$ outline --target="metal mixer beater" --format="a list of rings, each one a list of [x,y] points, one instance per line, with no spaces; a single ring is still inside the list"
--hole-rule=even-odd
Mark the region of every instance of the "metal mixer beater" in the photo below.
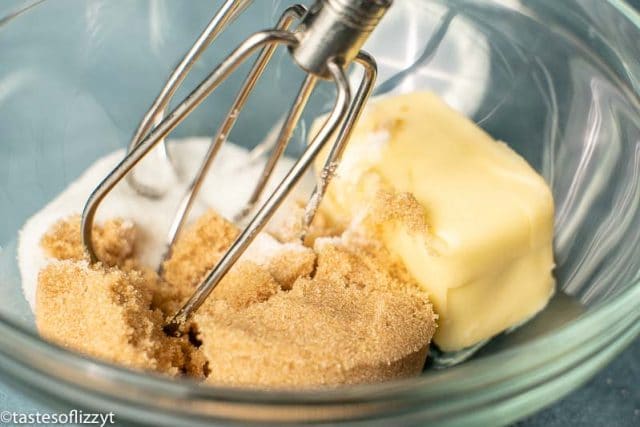
[[[248,0],[226,0],[175,70],[135,132],[127,155],[97,187],[87,201],[82,218],[82,235],[84,244],[92,262],[99,262],[92,243],[92,228],[96,212],[102,200],[124,177],[140,194],[150,197],[162,197],[155,190],[140,184],[130,172],[148,154],[233,72],[254,53],[261,50],[231,107],[211,143],[199,170],[180,204],[168,237],[166,259],[182,229],[207,173],[218,151],[227,138],[248,98],[278,46],[286,46],[294,62],[306,72],[306,76],[292,106],[287,115],[259,179],[246,206],[236,219],[247,224],[217,264],[197,287],[193,295],[164,328],[168,334],[179,335],[181,326],[201,305],[268,222],[326,144],[333,141],[322,173],[306,206],[303,221],[305,227],[311,223],[333,172],[374,85],[377,71],[375,60],[361,48],[394,0],[316,0],[308,9],[301,5],[294,5],[285,10],[275,28],[252,34],[234,50],[172,111],[165,115],[168,104],[194,63],[213,41],[252,1]],[[323,124],[294,165],[263,204],[258,206],[268,182],[292,135],[315,86],[320,79],[333,81],[337,91],[335,104]],[[346,75],[347,69],[352,63],[360,65],[364,71],[354,96]]]

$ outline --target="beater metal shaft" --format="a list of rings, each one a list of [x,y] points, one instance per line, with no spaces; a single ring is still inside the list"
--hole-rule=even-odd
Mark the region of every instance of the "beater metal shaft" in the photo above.
[[[154,126],[157,126],[164,116],[167,106],[195,63],[201,55],[227,26],[233,22],[254,0],[226,0],[213,17],[184,57],[176,67],[168,79],[165,85],[140,123],[133,136],[128,148],[129,152],[138,145]],[[135,169],[127,175],[127,180],[130,186],[143,196],[153,198],[158,198],[162,196],[162,191],[140,183],[135,176]],[[162,161],[171,162],[170,157],[163,143],[162,149],[159,153]]]
[[[239,113],[243,108],[274,53],[277,45],[270,45],[262,51],[245,80],[237,96],[213,139],[202,163],[179,205],[178,209],[169,231],[167,242],[167,249],[157,270],[162,275],[164,261],[171,256],[172,249],[185,224],[192,207],[201,188],[205,178],[219,150],[233,129],[239,117]],[[275,28],[282,30],[287,30],[295,19],[300,19],[306,12],[306,8],[300,5],[295,5],[288,8],[283,14]],[[291,136],[285,136],[281,130],[277,146],[286,145]],[[255,204],[255,200],[248,203]],[[260,183],[256,188],[260,187]]]

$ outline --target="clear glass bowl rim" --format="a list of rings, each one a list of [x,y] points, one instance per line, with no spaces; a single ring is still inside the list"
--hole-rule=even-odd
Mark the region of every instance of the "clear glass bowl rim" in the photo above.
[[[507,382],[521,375],[534,372],[571,351],[581,348],[590,348],[593,354],[601,347],[588,346],[590,341],[609,330],[611,326],[623,322],[623,326],[618,328],[618,336],[625,334],[628,342],[640,333],[640,278],[636,278],[624,291],[593,307],[582,316],[560,327],[556,331],[497,354],[470,361],[452,370],[435,371],[426,376],[380,384],[355,386],[326,390],[245,390],[204,385],[188,379],[173,379],[154,374],[144,373],[127,369],[78,354],[42,340],[33,330],[0,314],[0,355],[24,367],[38,370],[38,360],[46,359],[84,373],[91,372],[92,377],[101,377],[122,385],[132,385],[166,397],[195,398],[241,403],[282,404],[294,405],[383,401],[392,397],[418,398],[423,401],[440,401],[488,386]],[[622,0],[607,0],[608,4],[615,8],[640,31],[640,15]],[[519,363],[517,358],[525,354],[537,355],[535,363]],[[92,390],[90,382],[81,384],[88,391]],[[4,345],[12,342],[9,352]],[[617,336],[608,336],[612,341]]]

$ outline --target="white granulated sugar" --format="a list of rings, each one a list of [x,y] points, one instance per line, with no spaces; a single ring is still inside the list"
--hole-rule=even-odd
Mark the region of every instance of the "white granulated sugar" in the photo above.
[[[289,252],[312,252],[311,248],[306,247],[300,242],[294,242],[282,243],[267,233],[263,233],[258,235],[251,245],[243,255],[242,259],[249,260],[259,265],[265,265],[276,255]]]
[[[138,227],[140,237],[137,247],[137,255],[144,264],[153,267],[158,265],[165,250],[165,241],[175,212],[201,162],[210,142],[210,138],[193,138],[170,142],[168,147],[176,169],[176,173],[167,175],[166,167],[159,163],[157,170],[164,174],[160,180],[169,187],[161,198],[153,199],[140,196],[123,180],[105,199],[100,207],[96,218],[97,222],[116,217],[125,219]],[[27,221],[20,232],[18,248],[18,260],[24,294],[31,307],[35,309],[35,296],[39,271],[51,261],[40,247],[40,239],[52,225],[59,220],[81,212],[87,199],[96,186],[116,165],[124,157],[124,150],[119,150],[98,160],[51,202]],[[231,218],[243,208],[262,171],[263,161],[250,164],[248,151],[236,145],[224,144],[205,181],[190,218],[195,219],[207,209],[212,208],[227,218]],[[293,244],[281,244],[269,236],[264,235],[259,237],[246,256],[258,263],[266,262],[269,255],[294,249]],[[265,193],[269,194],[292,165],[292,160],[285,158],[280,161]],[[149,179],[148,175],[153,169],[153,160],[145,159],[144,170],[140,170],[140,178]],[[308,190],[308,183],[302,183],[298,191]],[[160,156],[150,156],[157,162],[163,161]]]
[[[336,175],[343,180],[354,183],[358,181],[363,174],[372,166],[379,163],[382,157],[383,149],[390,139],[390,133],[386,129],[366,134],[367,144],[358,144],[350,146],[350,149],[345,152],[336,171]]]

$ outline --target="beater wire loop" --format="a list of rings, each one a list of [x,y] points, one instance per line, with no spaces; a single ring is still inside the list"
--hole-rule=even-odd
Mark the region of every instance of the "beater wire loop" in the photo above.
[[[313,221],[325,192],[328,185],[335,171],[354,129],[356,124],[362,113],[365,105],[371,94],[377,77],[377,65],[374,58],[368,53],[361,51],[356,58],[355,62],[361,65],[364,70],[363,76],[355,96],[353,102],[341,127],[337,132],[336,138],[328,155],[323,168],[319,175],[319,179],[315,188],[306,206],[303,222],[301,240],[304,241],[309,227]]]
[[[172,72],[164,86],[148,111],[143,117],[129,144],[128,152],[132,151],[148,134],[154,126],[158,125],[162,120],[169,103],[195,63],[203,53],[225,28],[239,16],[253,0],[226,0],[213,17],[187,53]],[[134,171],[126,176],[129,185],[142,196],[153,198],[158,198],[162,196],[163,192],[137,181]],[[159,153],[162,161],[171,162],[170,156],[163,143],[162,149]]]
[[[155,146],[173,130],[199,105],[234,71],[256,50],[268,44],[280,43],[292,46],[298,43],[290,32],[279,30],[271,30],[257,33],[251,36],[237,48],[190,94],[169,114],[137,145],[133,149],[97,187],[89,197],[84,209],[81,226],[83,242],[92,263],[99,262],[92,241],[92,229],[97,209],[104,198],[133,168]]]
[[[245,206],[237,213],[235,221],[247,225],[198,286],[190,298],[165,327],[166,334],[179,335],[184,324],[202,304],[247,249],[297,185],[325,146],[331,141],[331,145],[317,184],[305,208],[302,237],[312,222],[329,183],[374,86],[377,74],[375,59],[361,48],[394,0],[318,0],[308,9],[301,5],[294,5],[285,10],[274,29],[253,34],[229,54],[181,103],[165,116],[167,106],[195,62],[223,29],[250,4],[252,0],[226,0],[194,44],[176,68],[138,127],[130,143],[127,155],[98,185],[88,199],[83,212],[81,227],[83,243],[92,263],[98,262],[92,238],[94,220],[100,204],[113,188],[126,177],[134,190],[146,197],[162,197],[162,192],[138,182],[132,172],[137,164],[160,143],[227,78],[254,53],[261,50],[239,90],[233,103],[211,141],[203,160],[179,204],[168,233],[165,253],[158,269],[161,276],[163,263],[168,258],[188,219],[191,209],[222,146],[226,142],[248,100],[279,45],[286,46],[293,62],[307,74],[273,141],[261,143],[249,156],[253,163],[257,154],[271,152]],[[262,202],[265,191],[286,148],[320,79],[332,81],[337,88],[334,106],[302,154],[272,192]],[[364,71],[353,98],[346,71],[352,63],[360,65]],[[162,160],[171,162],[163,143]],[[290,30],[296,20],[298,26]]]

